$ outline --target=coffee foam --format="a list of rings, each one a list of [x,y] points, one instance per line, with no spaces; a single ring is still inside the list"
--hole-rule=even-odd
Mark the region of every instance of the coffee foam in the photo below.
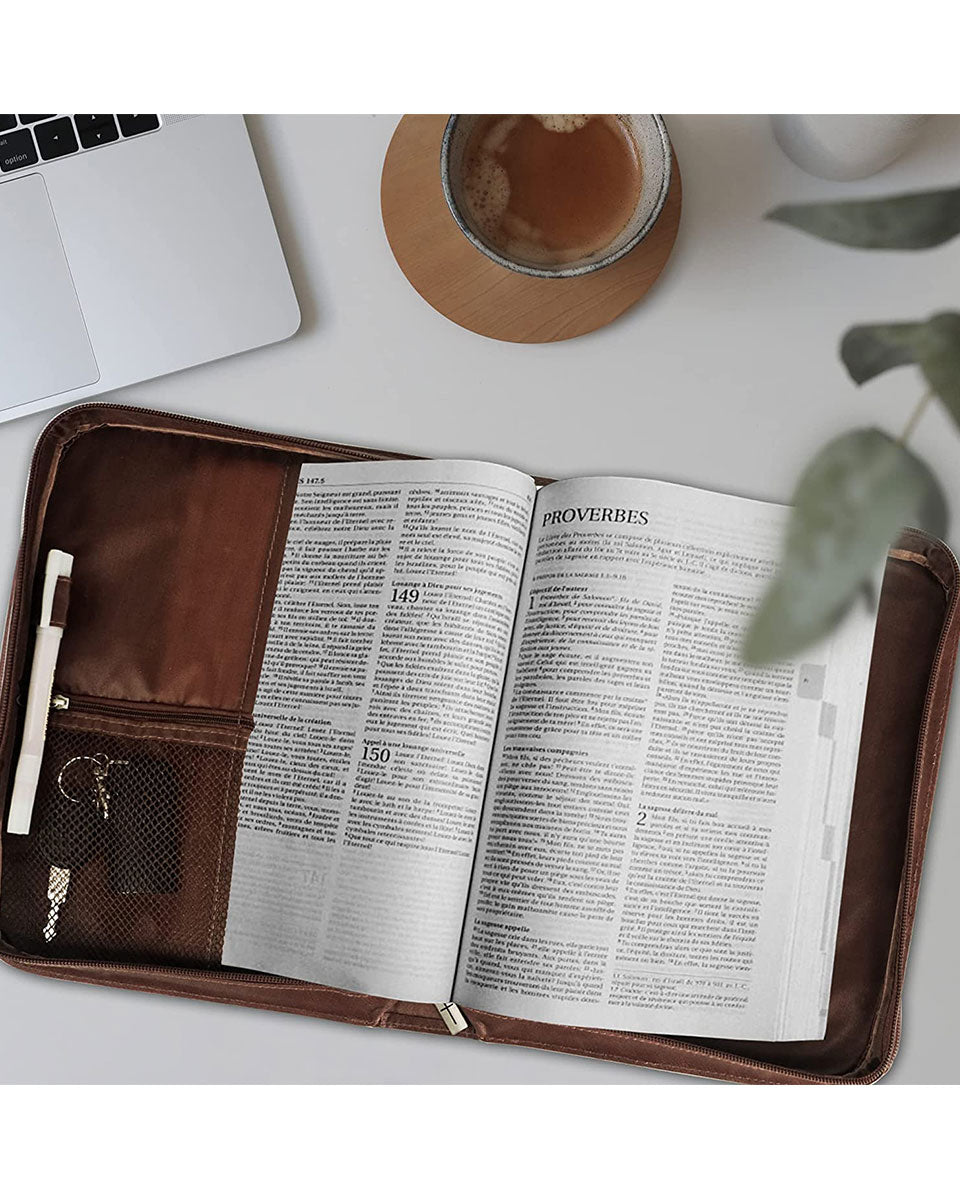
[[[572,133],[584,127],[591,119],[591,115],[581,115],[533,114],[535,118],[548,131],[558,133]]]
[[[505,117],[492,126],[483,140],[482,148],[487,154],[494,155],[503,149],[507,140],[519,122],[520,117],[515,115]]]
[[[469,172],[464,180],[465,197],[471,215],[482,233],[489,237],[497,230],[509,206],[510,188],[507,172],[484,148],[471,163]]]

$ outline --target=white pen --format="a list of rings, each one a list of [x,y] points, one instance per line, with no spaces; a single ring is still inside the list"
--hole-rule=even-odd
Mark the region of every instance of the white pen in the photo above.
[[[53,683],[63,630],[63,623],[53,624],[55,595],[59,578],[71,578],[74,556],[53,548],[48,554],[44,579],[40,618],[36,637],[27,700],[23,734],[7,823],[7,832],[13,834],[29,834],[44,747]]]

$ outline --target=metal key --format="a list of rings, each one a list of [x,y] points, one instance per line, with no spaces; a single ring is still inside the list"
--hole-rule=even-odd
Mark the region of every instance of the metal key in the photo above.
[[[49,943],[55,937],[59,911],[65,899],[69,888],[71,873],[71,868],[54,865],[50,867],[47,897],[49,903],[48,914],[43,932],[45,941]]]
[[[103,819],[95,805],[89,801],[76,803],[57,795],[47,809],[40,830],[40,845],[45,859],[50,863],[47,894],[49,905],[43,932],[44,939],[48,944],[56,936],[59,914],[68,894],[72,872],[84,866],[100,852],[102,841]]]
[[[46,943],[51,942],[56,936],[59,914],[69,891],[72,873],[89,863],[102,849],[104,824],[109,814],[109,796],[107,781],[111,768],[122,760],[113,760],[104,754],[89,756],[76,756],[65,764],[57,777],[57,790],[48,806],[40,832],[40,845],[45,858],[50,862],[47,897],[49,907],[43,933]]]

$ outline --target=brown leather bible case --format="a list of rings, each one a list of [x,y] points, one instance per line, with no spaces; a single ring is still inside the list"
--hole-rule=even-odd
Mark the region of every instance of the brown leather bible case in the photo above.
[[[44,940],[50,858],[36,836],[3,835],[0,865],[0,955],[14,967],[52,977],[296,1013],[357,1024],[448,1034],[436,1008],[220,967],[241,771],[275,588],[300,466],[305,461],[404,457],[377,451],[268,434],[152,411],[96,403],[71,409],[55,418],[38,441],[28,479],[22,539],[5,631],[0,702],[0,788],[9,803],[46,553],[55,546],[76,558],[37,803],[57,791],[58,765],[99,753],[128,763],[127,784],[165,832],[149,846],[142,877],[97,854],[60,911],[55,941]],[[888,556],[865,711],[826,1037],[821,1041],[774,1043],[693,1040],[536,1023],[468,1009],[466,1038],[531,1046],[673,1071],[747,1082],[874,1082],[889,1069],[899,1046],[902,988],[958,642],[958,564],[946,545],[918,531],[906,531]],[[124,832],[135,847],[142,832],[134,821]],[[78,775],[64,782],[75,791],[91,785]]]

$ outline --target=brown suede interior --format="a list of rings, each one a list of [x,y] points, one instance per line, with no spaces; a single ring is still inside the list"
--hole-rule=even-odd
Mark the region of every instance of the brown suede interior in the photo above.
[[[312,444],[212,428],[189,420],[119,409],[86,407],[63,414],[39,448],[24,544],[24,595],[36,595],[34,568],[52,546],[76,555],[68,618],[56,686],[71,695],[179,708],[187,726],[200,708],[238,717],[251,712],[299,465],[306,459],[358,456]],[[955,563],[937,542],[909,533],[888,561],[868,693],[844,885],[827,1037],[822,1041],[787,1043],[697,1042],[547,1025],[473,1012],[470,1036],[543,1047],[724,1078],[790,1080],[781,1067],[825,1077],[862,1078],[888,1065],[895,1046],[903,958],[919,873],[903,878],[908,845],[922,853],[957,636]],[[163,973],[164,964],[203,963],[222,936],[227,894],[201,895],[201,880],[216,868],[229,880],[230,838],[196,843],[216,847],[219,865],[187,853],[187,901],[205,906],[201,930],[171,902],[160,939],[144,931],[123,966],[95,962],[103,938],[94,918],[71,927],[69,949],[83,964],[46,959],[23,932],[3,922],[4,952],[15,965],[49,975],[305,1013],[343,1020],[440,1032],[443,1024],[431,1008],[237,972]],[[220,759],[198,764],[194,786],[211,788],[204,819],[229,826],[235,819],[236,779],[214,778]],[[21,869],[22,852],[5,836],[0,916],[14,893],[34,886]],[[11,632],[15,688],[22,686],[32,624],[27,604]],[[78,717],[72,727],[107,734],[125,733],[115,719]],[[15,749],[15,723],[10,716],[2,733],[6,773]],[[232,745],[243,747],[246,729],[238,725]],[[931,704],[939,716],[935,730],[929,730]],[[173,950],[180,928],[185,944]]]

